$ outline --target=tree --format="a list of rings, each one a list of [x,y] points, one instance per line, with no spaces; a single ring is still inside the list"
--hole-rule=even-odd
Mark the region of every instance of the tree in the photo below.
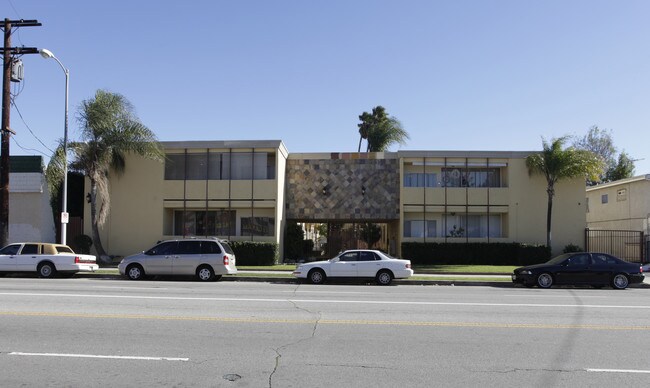
[[[629,178],[633,176],[635,168],[634,164],[634,160],[632,160],[626,152],[620,152],[617,163],[613,167],[609,168],[605,174],[605,181],[614,181]]]
[[[103,225],[109,213],[110,206],[109,185],[109,173],[122,174],[126,167],[125,159],[127,154],[132,153],[149,159],[162,161],[164,153],[153,132],[139,121],[130,102],[122,95],[102,90],[98,90],[93,98],[82,101],[78,114],[81,127],[81,141],[69,142],[68,148],[72,155],[70,166],[72,170],[84,173],[90,182],[90,200],[92,239],[100,262],[109,264],[111,260],[102,246],[99,234],[99,227]],[[57,149],[48,166],[48,177],[54,186],[62,179],[63,153]]]
[[[298,223],[294,221],[288,221],[285,228],[284,243],[284,258],[289,260],[296,261],[302,258],[304,253],[304,231]]]
[[[553,201],[555,194],[555,185],[559,180],[570,179],[581,177],[588,179],[596,179],[603,170],[603,160],[593,152],[572,147],[565,149],[562,148],[569,137],[565,136],[560,138],[554,139],[549,143],[543,139],[543,152],[530,155],[526,158],[526,165],[530,175],[540,174],[545,177],[547,184],[546,190],[548,199],[547,206],[547,247],[551,250],[551,226]]]
[[[409,137],[408,133],[404,130],[401,123],[395,118],[388,115],[384,107],[378,106],[372,109],[372,113],[364,112],[359,116],[360,123],[358,125],[360,137],[358,149],[359,153],[361,149],[361,144],[363,139],[367,139],[367,148],[366,152],[381,152],[385,151],[391,146],[396,143],[404,145]]]
[[[360,236],[361,240],[365,242],[368,245],[368,249],[372,249],[372,248],[381,238],[381,228],[377,225],[373,223],[364,223],[361,225]]]
[[[604,164],[604,171],[600,174],[596,180],[590,180],[586,182],[589,185],[627,178],[633,176],[634,168],[634,160],[629,157],[624,151],[619,154],[617,163],[617,151],[612,136],[611,130],[600,129],[598,126],[592,126],[584,137],[575,139],[572,145],[577,149],[587,150],[593,152],[601,158]],[[622,161],[625,165],[619,165]]]

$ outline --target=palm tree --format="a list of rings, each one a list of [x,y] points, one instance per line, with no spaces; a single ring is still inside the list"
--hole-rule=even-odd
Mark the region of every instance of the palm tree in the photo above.
[[[391,146],[396,143],[401,144],[405,144],[410,135],[403,129],[402,125],[396,118],[388,116],[384,107],[378,106],[372,109],[372,113],[364,112],[359,117],[360,123],[358,124],[360,137],[358,152],[360,152],[362,139],[367,139],[367,152],[381,152],[385,151]]]
[[[84,173],[90,182],[90,201],[92,236],[93,243],[100,261],[108,264],[111,259],[106,253],[102,245],[99,234],[99,228],[106,220],[110,208],[109,183],[109,171],[121,175],[126,168],[125,159],[127,154],[132,153],[150,159],[163,161],[162,147],[157,141],[155,134],[139,121],[130,102],[122,95],[102,90],[98,90],[93,98],[83,101],[79,109],[79,121],[81,125],[81,141],[69,143],[68,147],[73,156],[70,169]],[[48,173],[53,172],[49,179],[55,184],[61,177],[60,173],[63,153],[57,150],[48,166]]]
[[[551,226],[553,199],[555,195],[555,185],[559,180],[583,177],[586,179],[596,179],[602,172],[604,167],[602,159],[594,153],[590,151],[577,149],[572,147],[563,150],[563,145],[569,139],[568,135],[564,137],[553,139],[550,144],[543,139],[543,152],[530,155],[526,158],[526,165],[530,175],[537,174],[541,174],[546,178],[547,184],[546,192],[548,197],[547,212],[547,247],[551,250]]]

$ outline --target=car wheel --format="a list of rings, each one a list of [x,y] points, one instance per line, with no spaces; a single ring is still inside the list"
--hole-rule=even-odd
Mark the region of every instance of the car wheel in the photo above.
[[[215,274],[213,270],[210,266],[205,265],[198,267],[196,274],[199,280],[204,281],[210,281],[214,280],[215,276]]]
[[[312,284],[321,284],[325,282],[326,276],[323,270],[321,269],[313,269],[308,273],[308,278]]]
[[[393,279],[393,276],[391,272],[387,270],[382,270],[377,273],[376,278],[376,282],[380,285],[390,285]]]
[[[626,275],[622,274],[617,274],[613,277],[612,282],[612,288],[617,289],[621,290],[627,288],[629,281]]]
[[[38,269],[37,268],[39,277],[44,278],[50,278],[55,276],[56,274],[56,269],[55,267],[52,263],[47,262],[39,264]]]
[[[553,279],[552,275],[549,273],[541,273],[537,278],[537,285],[541,288],[550,288],[552,285],[554,280]]]
[[[127,277],[131,280],[140,280],[144,278],[144,271],[142,267],[138,264],[132,264],[127,267],[126,272]]]

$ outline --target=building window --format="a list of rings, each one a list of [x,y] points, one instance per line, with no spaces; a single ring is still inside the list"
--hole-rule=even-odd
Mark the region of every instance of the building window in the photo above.
[[[437,220],[429,220],[425,221],[421,220],[405,220],[404,223],[404,237],[422,238],[427,237],[437,237]]]
[[[454,238],[455,237],[484,238],[489,237],[502,237],[501,220],[501,215],[470,215],[462,214],[460,215],[448,215],[445,217],[446,223],[446,236]]]
[[[276,157],[275,153],[261,152],[204,152],[206,153],[167,154],[165,162],[165,180],[240,180],[258,180],[275,179]]]
[[[447,187],[500,187],[500,170],[496,168],[442,168],[442,186]]]
[[[274,227],[275,221],[273,217],[241,217],[241,236],[274,236]]]
[[[174,212],[174,235],[193,236],[236,236],[236,212],[232,210],[200,211],[186,211],[178,210]]]
[[[433,173],[405,173],[403,183],[404,187],[434,187],[438,186],[437,179],[437,174]]]
[[[608,194],[603,194],[601,197],[601,203],[603,204],[607,204],[608,202]]]
[[[165,161],[165,180],[183,180],[185,176],[185,154],[167,154]]]
[[[188,153],[186,157],[186,180],[203,180],[207,179],[207,159],[208,155],[207,153],[193,154]]]

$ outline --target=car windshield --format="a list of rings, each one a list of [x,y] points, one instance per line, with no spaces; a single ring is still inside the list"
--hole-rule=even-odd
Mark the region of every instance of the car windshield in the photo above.
[[[59,253],[74,253],[72,249],[70,247],[66,246],[65,246],[60,245],[56,246],[56,251]]]
[[[563,262],[567,259],[573,255],[574,254],[565,254],[554,257],[546,263],[548,264],[559,264]]]
[[[20,246],[19,244],[15,244],[13,245],[9,245],[5,247],[0,250],[0,254],[7,255],[13,255],[17,254],[18,250],[19,250]]]
[[[233,255],[234,255],[234,253],[232,249],[229,245],[229,244],[223,241],[220,242],[220,243],[226,253]]]

